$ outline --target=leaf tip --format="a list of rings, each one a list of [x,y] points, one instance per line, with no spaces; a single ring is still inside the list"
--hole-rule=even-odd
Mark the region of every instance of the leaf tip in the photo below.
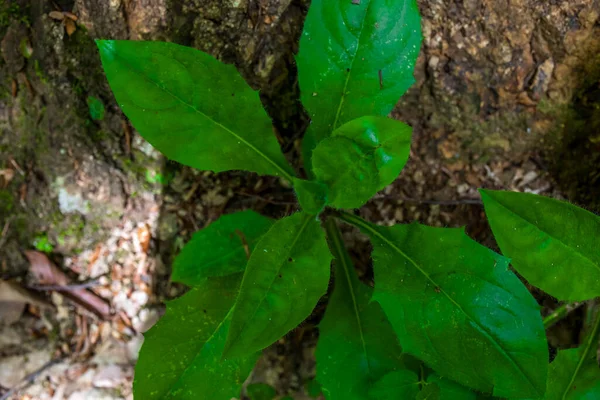
[[[95,38],[95,42],[97,47],[102,55],[106,55],[114,52],[114,46],[115,40],[96,39]]]

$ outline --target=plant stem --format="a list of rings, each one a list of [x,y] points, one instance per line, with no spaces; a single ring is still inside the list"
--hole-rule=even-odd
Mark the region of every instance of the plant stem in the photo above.
[[[330,249],[332,252],[335,260],[338,260],[343,263],[346,268],[346,264],[352,265],[349,256],[346,251],[343,241],[341,233],[338,227],[334,218],[327,218],[324,223],[326,235],[329,241],[330,245]]]
[[[339,210],[333,215],[335,216],[341,220],[346,222],[359,228],[369,228],[369,223],[362,218],[353,214],[347,212],[345,211]]]
[[[543,324],[545,329],[548,329],[563,319],[570,313],[574,310],[581,306],[584,302],[574,302],[572,303],[565,303],[560,306],[550,314],[543,319]]]

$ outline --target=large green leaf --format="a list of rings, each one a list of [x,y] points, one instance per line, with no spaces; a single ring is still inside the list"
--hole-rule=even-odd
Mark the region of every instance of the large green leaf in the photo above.
[[[344,219],[356,225],[372,239],[375,276],[375,299],[381,304],[397,334],[404,351],[422,359],[438,373],[471,388],[500,397],[540,397],[545,391],[548,356],[547,343],[538,305],[522,283],[508,268],[508,260],[471,240],[461,229],[433,228],[418,224],[398,225],[390,228],[375,226],[351,214],[343,214]]]
[[[313,171],[316,179],[328,185],[329,189],[328,203],[334,207],[343,208],[359,208],[377,192],[395,180],[407,161],[410,154],[411,128],[404,123],[384,117],[366,116],[349,122],[333,132],[332,136],[320,142],[313,153]]]
[[[600,295],[600,217],[568,203],[537,195],[513,192],[480,190],[487,216],[498,244],[504,255],[510,257],[513,267],[533,285],[561,300],[572,301],[586,300]]]
[[[437,394],[430,394],[429,398],[439,400],[477,400],[477,393],[455,382],[445,378],[443,378],[436,374],[432,374],[427,377],[427,385],[424,387],[429,390],[424,390],[420,393],[427,392],[434,392]],[[428,398],[425,394],[424,398]]]
[[[143,137],[169,158],[184,164],[203,170],[221,171],[232,170],[246,170],[264,174],[281,176],[291,180],[291,169],[282,154],[272,131],[272,124],[262,106],[257,92],[251,89],[240,76],[234,66],[222,64],[210,55],[191,48],[163,42],[142,42],[102,40],[97,42],[106,76],[120,107]]]
[[[362,0],[358,2],[347,0],[313,0],[306,19],[297,60],[302,102],[309,112],[312,122],[305,136],[303,145],[306,164],[309,169],[311,152],[317,143],[343,124],[364,115],[388,115],[398,100],[414,82],[413,72],[421,41],[420,15],[415,0]]]
[[[369,390],[369,399],[376,400],[414,399],[419,392],[419,378],[415,373],[409,370],[398,370],[387,374],[372,384]],[[348,397],[348,399],[353,398],[358,398],[362,399],[368,397]],[[342,399],[345,397],[338,397]]]
[[[242,273],[225,277],[209,279],[180,298],[167,303],[167,312],[156,325],[144,334],[145,338],[135,370],[134,393],[136,399],[204,399],[227,400],[238,396],[242,385],[259,357],[256,353],[246,357],[221,360],[230,321],[230,316],[242,275]]]
[[[370,301],[374,290],[359,281],[334,220],[330,218],[325,222],[331,250],[335,258],[335,285],[329,301],[325,315],[319,326],[319,339],[316,351],[317,377],[328,400],[358,400],[367,399],[371,384],[388,373],[402,368],[402,351],[392,328],[379,304]]]
[[[320,298],[327,290],[330,272],[331,255],[328,249],[324,233],[315,217],[303,212],[299,212],[276,222],[258,243],[248,262],[238,297],[224,354],[228,356],[237,356],[249,354],[267,347],[301,323],[312,311]]]
[[[222,216],[207,227],[195,233],[192,238],[184,247],[174,262],[172,280],[192,286],[199,284],[209,277],[228,275],[244,271],[247,263],[248,257],[261,237],[270,229],[274,221],[253,211],[243,211],[236,213]]]
[[[600,367],[597,359],[598,341],[600,334],[600,313],[599,313],[586,341],[580,348],[565,350],[559,350],[558,355],[550,365],[548,377],[547,393],[543,400],[591,400],[600,399]]]

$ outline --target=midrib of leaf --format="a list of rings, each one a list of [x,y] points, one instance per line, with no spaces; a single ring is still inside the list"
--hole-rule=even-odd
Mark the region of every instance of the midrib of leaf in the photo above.
[[[347,259],[345,256],[345,248],[341,240],[339,230],[334,219],[330,218],[325,223],[328,235],[332,242],[334,252],[339,256],[338,258],[343,267],[345,275],[352,301],[354,311],[357,321],[359,333],[363,350],[367,364],[368,373],[371,374],[370,357],[369,359],[366,343],[364,337],[362,323],[359,312],[353,285],[350,275],[350,266],[348,266]]]
[[[249,321],[253,320],[260,307],[264,301],[271,290],[273,285],[277,279],[277,274],[275,274],[273,279],[271,283],[265,293],[256,307],[251,317],[246,320],[239,331],[234,340],[230,342],[236,342],[242,334],[248,324]],[[303,224],[297,234],[292,243],[290,247],[290,254],[306,227],[310,221],[311,217],[310,215],[305,215]],[[246,278],[246,274],[244,274],[240,287],[244,287],[244,282]],[[278,271],[279,272],[284,264],[282,263]]]
[[[371,234],[376,236],[382,241],[407,260],[433,284],[434,286],[439,288],[441,293],[461,312],[467,317],[470,322],[479,327],[481,332],[485,335],[504,358],[508,360],[514,368],[520,372],[522,376],[524,376],[532,387],[537,390],[536,386],[531,381],[529,377],[525,372],[500,345],[487,331],[486,329],[475,320],[439,285],[413,260],[409,257],[399,248],[392,242],[360,218],[345,212],[340,212],[340,218],[362,229],[368,230]]]
[[[357,40],[356,51],[352,57],[352,60],[350,64],[350,69],[347,75],[342,92],[342,95],[339,103],[334,122],[332,127],[332,131],[336,129],[338,124],[340,113],[345,100],[347,87],[351,76],[354,69],[354,65],[358,53],[360,48],[360,44],[365,24],[368,14],[369,9],[372,3],[372,0],[370,0],[366,7],[365,14],[364,18],[362,22]],[[332,0],[324,0],[327,2]]]
[[[354,65],[358,53],[360,48],[360,44],[362,37],[364,29],[365,24],[368,17],[369,9],[371,5],[373,0],[370,0],[366,8],[365,12],[365,16],[362,22],[357,41],[356,51],[353,56],[350,66],[350,70],[348,73],[345,81],[341,99],[337,110],[335,119],[332,127],[332,131],[338,128],[338,124],[339,118],[346,96],[346,90],[351,76],[354,69]],[[407,1],[405,1],[404,6],[402,10],[402,14],[399,20],[399,23],[403,24],[406,15],[407,7]]]
[[[595,344],[597,345],[598,336],[600,333],[600,313],[599,311],[596,317],[596,321],[591,333],[589,339],[586,344],[585,348],[572,375],[568,385],[566,386],[562,396],[561,397],[562,400],[566,399],[570,389],[572,387],[575,380],[579,372],[583,365],[586,361],[589,354],[592,348]]]
[[[570,249],[580,256],[584,259],[590,262],[594,267],[600,271],[600,266],[595,262],[579,251],[571,246],[566,244],[560,239],[542,229],[528,219],[518,214],[511,209],[500,202],[491,196],[488,195],[492,200],[503,208],[507,210],[509,213],[526,222],[533,227],[538,231],[546,235],[550,238],[555,240],[564,246]]]
[[[189,366],[193,364],[200,355],[201,351],[206,345],[208,343],[212,340],[223,325],[231,315],[235,307],[233,305],[226,315],[221,321],[215,329],[210,336],[203,344],[192,361],[190,362],[179,376],[176,382],[172,385],[167,394],[171,394],[173,390],[181,380]]]
[[[138,69],[134,67],[124,58],[117,54],[117,52],[113,51],[113,56],[119,59],[131,69],[137,72],[147,80],[163,91],[171,96],[200,115],[206,118],[245,144],[279,171],[288,181],[292,182],[292,176],[269,157],[257,148],[233,131],[206,114],[199,110],[191,104],[188,103],[174,93],[165,88]],[[181,64],[187,71],[187,67],[174,58],[173,59]]]

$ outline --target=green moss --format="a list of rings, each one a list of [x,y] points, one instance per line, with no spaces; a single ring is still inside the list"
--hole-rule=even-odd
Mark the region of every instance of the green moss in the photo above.
[[[33,243],[34,247],[39,251],[46,253],[50,253],[54,250],[54,246],[53,245],[46,234],[44,233],[39,235],[34,238]]]
[[[14,201],[13,196],[9,191],[5,190],[0,190],[0,215],[9,215],[14,209]]]
[[[48,84],[48,79],[44,73],[42,69],[38,60],[36,59],[33,64],[34,68],[35,74],[42,83],[47,84]]]
[[[28,11],[26,8],[22,8],[17,4],[5,1],[0,4],[0,31],[4,31],[11,23],[13,21],[18,21],[24,24],[29,27],[30,25],[30,21],[28,15]]]

